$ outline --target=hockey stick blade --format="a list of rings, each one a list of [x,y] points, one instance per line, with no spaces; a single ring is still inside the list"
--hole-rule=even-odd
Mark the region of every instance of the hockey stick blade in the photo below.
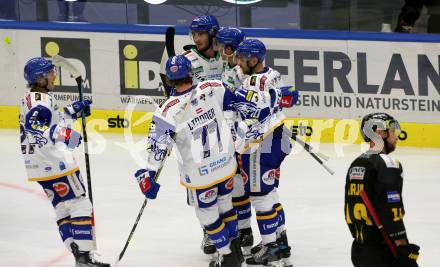
[[[52,61],[54,65],[62,68],[67,70],[73,78],[78,79],[76,78],[81,77],[81,74],[77,68],[70,62],[65,58],[59,55],[55,55],[54,57],[53,55]]]

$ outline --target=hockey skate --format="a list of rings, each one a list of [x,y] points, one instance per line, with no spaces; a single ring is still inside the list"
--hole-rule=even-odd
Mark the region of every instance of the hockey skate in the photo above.
[[[209,256],[213,259],[217,258],[217,252],[216,248],[214,244],[209,237],[205,230],[203,232],[203,237],[202,241],[201,248],[204,253],[205,254]]]
[[[246,260],[246,264],[249,266],[264,266],[277,267],[281,267],[283,266],[281,262],[280,252],[278,246],[276,242],[272,242],[261,246],[261,249]]]
[[[282,231],[279,235],[277,239],[277,242],[280,252],[281,261],[283,265],[283,267],[293,267],[293,265],[290,259],[291,255],[291,248],[288,244],[288,241],[286,231]]]
[[[254,255],[255,254],[262,249],[263,245],[261,241],[254,247],[252,247],[250,251],[251,255]]]
[[[71,246],[73,255],[74,255],[76,263],[76,267],[110,267],[110,264],[104,263],[99,262],[95,260],[89,251],[79,251],[78,245],[72,242]]]
[[[242,251],[244,257],[246,257],[246,258],[251,256],[251,251],[254,240],[251,228],[247,228],[239,230],[239,234]]]

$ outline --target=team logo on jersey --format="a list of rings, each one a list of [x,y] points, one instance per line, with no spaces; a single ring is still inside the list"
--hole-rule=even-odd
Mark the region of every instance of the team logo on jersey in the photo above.
[[[401,201],[401,199],[400,195],[397,191],[393,191],[391,192],[387,192],[387,197],[388,203],[397,203]]]
[[[198,197],[201,202],[207,204],[215,200],[217,196],[217,190],[215,189],[210,189],[200,194],[199,197]]]
[[[263,183],[267,184],[268,185],[273,185],[275,182],[276,177],[277,173],[277,170],[275,169],[271,169],[267,171],[262,175],[262,179]]]
[[[57,182],[59,183],[54,183],[53,186],[54,189],[60,197],[62,197],[66,196],[69,192],[70,190],[69,185],[63,182]]]
[[[203,66],[198,66],[200,67],[197,67],[193,69],[192,70],[192,71],[194,74],[199,73],[204,71]]]
[[[198,104],[198,100],[199,99],[195,98],[192,100],[191,101],[192,106],[197,106]]]
[[[199,174],[202,176],[206,175],[210,172],[209,171],[206,165],[205,165],[199,168]]]
[[[252,76],[250,80],[250,84],[251,86],[255,86],[256,84],[257,76]]]
[[[120,73],[121,95],[136,95],[159,96],[163,96],[164,86],[160,77],[160,63],[162,55],[164,51],[164,42],[158,41],[146,41],[124,40],[119,40],[119,61]],[[177,70],[177,66],[173,66],[170,71]]]
[[[201,101],[205,101],[206,97],[204,93],[200,95],[200,99]]]
[[[40,101],[41,99],[41,94],[39,93],[35,93],[35,97],[34,95],[36,101]]]
[[[91,77],[91,67],[90,44],[90,39],[67,38],[63,38],[41,37],[41,56],[49,58],[59,54],[68,60],[72,65],[78,69],[83,79],[83,87],[85,93],[91,93],[91,86],[92,82]],[[72,77],[68,71],[58,68],[57,71],[57,76],[54,82],[55,86],[55,92],[78,93],[77,81]]]
[[[363,180],[364,178],[365,173],[366,169],[365,167],[353,167],[350,169],[349,176],[350,180]]]

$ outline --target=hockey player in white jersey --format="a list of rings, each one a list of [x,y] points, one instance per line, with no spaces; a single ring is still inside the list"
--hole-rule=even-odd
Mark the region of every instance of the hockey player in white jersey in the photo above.
[[[243,32],[240,29],[232,27],[222,27],[217,33],[215,41],[216,50],[220,52],[225,62],[222,77],[222,81],[233,88],[240,87],[245,78],[245,77],[239,65],[238,67],[234,53],[240,43],[244,40],[245,36]],[[238,220],[238,225],[240,242],[243,249],[243,255],[246,257],[250,256],[250,251],[254,243],[251,225],[251,206],[249,194],[244,187],[244,182],[242,173],[239,169],[238,173],[234,177],[234,188],[232,194],[233,205],[237,212]],[[236,125],[241,119],[240,114],[233,111],[227,111],[225,114],[225,118],[230,126],[234,141],[236,141]]]
[[[220,27],[218,21],[214,16],[206,15],[196,17],[191,23],[190,28],[190,36],[196,46],[192,48],[184,53],[184,54],[191,62],[193,77],[193,84],[196,84],[202,81],[209,80],[221,80],[223,68],[223,60],[219,52],[214,49],[215,36]]]
[[[188,196],[189,200],[195,208],[196,215],[220,254],[219,261],[210,262],[210,267],[240,267],[243,260],[238,237],[237,216],[232,204],[233,177],[238,166],[235,157],[235,150],[229,126],[225,122],[223,114],[225,110],[236,109],[246,116],[256,116],[263,119],[277,109],[281,102],[282,93],[274,90],[257,94],[243,90],[237,90],[233,93],[224,87],[220,80],[210,80],[193,85],[191,74],[191,63],[185,56],[179,55],[169,59],[166,65],[167,78],[175,89],[175,94],[168,99],[155,113],[148,138],[148,151],[146,168],[136,171],[135,176],[141,189],[147,198],[152,199],[156,198],[160,186],[156,181],[156,176],[164,162],[166,156],[174,144],[176,146],[181,184],[188,189]],[[291,94],[288,90],[284,94]]]
[[[289,132],[284,126],[284,116],[280,110],[261,123],[252,124],[248,133],[244,135],[244,140],[241,152],[243,171],[247,178],[246,189],[250,192],[252,205],[255,209],[259,228],[262,239],[262,243],[251,250],[253,257],[246,260],[248,265],[282,266],[292,266],[290,259],[290,248],[287,241],[284,212],[278,196],[277,190],[280,174],[280,166],[286,155],[290,154],[291,146]],[[281,74],[269,67],[264,67],[264,61],[266,49],[261,41],[254,39],[247,39],[240,44],[235,53],[240,67],[244,74],[250,75],[243,83],[243,88],[256,91],[266,91],[271,88],[282,88]],[[298,100],[298,94],[296,90],[294,95],[283,98],[282,103],[290,106]]]
[[[216,17],[208,15],[201,15],[193,19],[190,26],[190,38],[194,41],[195,47],[191,48],[183,54],[191,61],[192,76],[193,84],[197,84],[203,81],[214,79],[217,80],[221,80],[223,69],[224,60],[222,58],[219,52],[214,49],[215,38],[216,34],[220,27]],[[209,238],[205,230],[203,231],[203,235],[201,247],[204,253],[213,257],[216,253],[216,249],[213,243]]]
[[[79,168],[74,158],[72,150],[80,145],[82,136],[71,128],[70,124],[85,112],[86,116],[90,116],[90,100],[78,101],[64,108],[62,113],[50,92],[54,89],[54,81],[56,77],[56,71],[51,61],[41,57],[31,59],[27,62],[24,68],[24,76],[30,89],[24,96],[21,101],[20,122],[21,148],[29,181],[36,181],[41,185],[54,208],[60,235],[62,240],[66,246],[74,255],[77,267],[93,266],[102,267],[109,267],[110,265],[96,261],[93,257],[91,251],[96,249],[93,239],[92,226],[92,205],[87,197],[86,192]]]
[[[214,42],[214,46],[215,50],[219,52],[224,60],[222,77],[222,81],[228,85],[234,88],[240,87],[242,83],[246,77],[243,73],[241,69],[237,64],[234,53],[240,43],[245,40],[245,35],[242,30],[234,27],[221,27],[218,31],[216,35]]]

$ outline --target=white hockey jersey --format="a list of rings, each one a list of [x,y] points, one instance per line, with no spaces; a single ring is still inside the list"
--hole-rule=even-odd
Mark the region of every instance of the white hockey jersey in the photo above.
[[[51,134],[51,127],[57,125],[61,127],[54,127],[52,131],[60,129],[62,127],[68,127],[70,123],[69,119],[64,118],[64,113],[61,113],[51,94],[36,92],[27,92],[21,100],[20,121],[21,148],[29,181],[47,181],[71,174],[79,170],[78,166],[71,151],[66,146],[64,143],[54,143],[51,139],[53,132]]]
[[[226,180],[235,175],[237,167],[234,145],[229,127],[225,120],[224,112],[233,108],[242,109],[245,113],[248,109],[273,109],[270,103],[275,101],[269,101],[270,93],[263,92],[256,96],[246,97],[246,103],[238,101],[237,96],[229,90],[218,80],[209,80],[195,85],[185,92],[172,95],[154,114],[148,138],[147,170],[159,171],[167,154],[174,144],[177,148],[178,163],[181,185],[191,189],[200,189],[207,188]],[[253,101],[254,105],[247,106],[248,101]]]
[[[245,79],[246,76],[243,73],[241,69],[238,65],[231,67],[226,60],[224,64],[222,76],[222,82],[235,90],[236,88],[241,87],[242,83]],[[236,127],[238,122],[241,121],[241,116],[235,111],[231,110],[225,112],[225,118],[227,122],[231,129],[232,136],[235,143],[237,140]]]
[[[267,136],[272,133],[275,129],[283,124],[286,116],[282,113],[281,109],[276,109],[274,114],[268,117],[263,121],[254,122],[256,121],[242,121],[240,124],[246,123],[246,127],[247,127],[245,135],[239,134],[237,145],[237,149],[239,153],[244,153],[251,147],[256,144],[258,144]],[[271,89],[279,90],[284,85],[281,79],[281,76],[279,72],[269,67],[265,67],[263,72],[250,75],[243,82],[242,87],[245,89],[254,91],[267,92]]]
[[[210,80],[221,80],[222,76],[224,62],[219,52],[217,52],[215,58],[207,58],[199,52],[196,48],[192,48],[187,53],[183,54],[191,61],[193,77],[193,84],[195,85],[203,81]]]
[[[247,76],[248,75],[244,75],[241,69],[238,65],[231,67],[230,66],[226,61],[224,65],[222,76],[222,81],[226,84],[234,88],[240,87]]]

